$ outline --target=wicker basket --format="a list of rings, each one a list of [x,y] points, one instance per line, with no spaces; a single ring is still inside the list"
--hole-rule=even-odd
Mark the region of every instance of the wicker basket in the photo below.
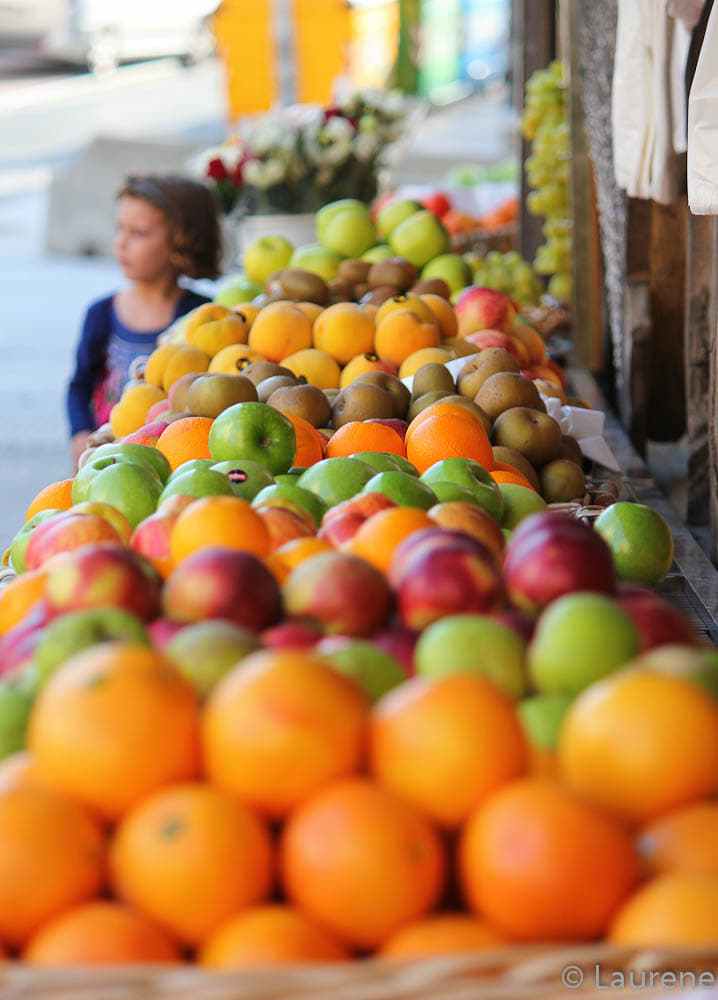
[[[667,995],[683,997],[696,985],[718,983],[718,948],[698,950],[645,950],[577,945],[554,948],[517,946],[471,954],[410,961],[366,960],[343,964],[294,966],[238,972],[211,972],[191,967],[129,967],[39,970],[11,963],[0,968],[0,997],[4,1000],[531,1000],[565,1000],[571,996],[596,999],[619,994],[650,998]],[[662,984],[661,973],[684,976]],[[616,977],[622,976],[627,988],[619,991]],[[700,996],[718,996],[718,992]]]

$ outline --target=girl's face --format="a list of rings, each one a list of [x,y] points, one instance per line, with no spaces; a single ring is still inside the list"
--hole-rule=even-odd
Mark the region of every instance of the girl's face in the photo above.
[[[171,262],[172,250],[168,225],[165,217],[161,211],[142,199],[125,195],[119,200],[114,245],[115,256],[128,280],[147,281],[159,280],[175,270]]]

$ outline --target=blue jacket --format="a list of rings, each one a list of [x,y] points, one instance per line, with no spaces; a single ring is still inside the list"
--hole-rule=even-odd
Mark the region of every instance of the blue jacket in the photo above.
[[[72,435],[82,431],[95,429],[92,405],[92,394],[105,376],[107,350],[112,330],[113,294],[95,302],[89,307],[85,316],[76,354],[76,367],[67,389],[67,411]],[[211,299],[186,288],[176,306],[174,320]]]

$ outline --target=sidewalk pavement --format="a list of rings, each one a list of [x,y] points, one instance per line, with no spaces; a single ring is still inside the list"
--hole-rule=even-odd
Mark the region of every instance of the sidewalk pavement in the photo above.
[[[43,250],[47,207],[47,188],[0,197],[0,300],[2,304],[0,386],[0,552],[4,549],[24,519],[24,513],[33,495],[46,484],[71,475],[64,401],[65,387],[72,369],[74,349],[86,305],[118,286],[120,276],[114,262],[105,258],[46,254]],[[495,162],[510,154],[514,124],[511,110],[475,95],[433,112],[406,142],[393,180],[399,184],[437,184],[447,169],[458,163]],[[211,291],[211,283],[199,283],[200,290]]]

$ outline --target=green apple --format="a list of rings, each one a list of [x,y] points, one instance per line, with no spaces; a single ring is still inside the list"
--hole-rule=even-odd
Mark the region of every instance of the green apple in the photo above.
[[[13,538],[9,547],[9,557],[12,567],[17,574],[24,573],[26,568],[25,559],[25,554],[32,532],[36,526],[48,518],[62,512],[57,509],[46,509],[38,512],[22,525]]]
[[[528,653],[528,664],[532,680],[538,692],[577,694],[589,685],[627,663],[637,654],[640,643],[638,631],[630,617],[614,600],[601,594],[583,592],[566,595],[553,601],[541,614]]]
[[[121,463],[130,463],[138,465],[129,458],[118,453],[98,457],[94,457],[78,470],[74,478],[71,491],[71,497],[73,505],[84,502],[88,499],[90,486],[97,474],[106,468]],[[156,476],[157,482],[162,485],[161,480]]]
[[[109,504],[119,510],[127,519],[133,528],[156,510],[164,486],[150,467],[128,462],[120,461],[99,470],[90,483],[86,499]]]
[[[356,258],[375,244],[376,234],[372,220],[365,206],[359,208],[349,208],[334,215],[324,227],[320,242],[331,252],[350,258]]]
[[[305,468],[295,467],[286,473],[275,476],[274,481],[279,484],[296,485],[298,477],[305,471]]]
[[[447,251],[449,244],[448,233],[438,218],[429,210],[423,210],[412,215],[399,224],[392,232],[389,238],[389,244],[395,254],[408,260],[418,268],[422,268],[431,260]]]
[[[120,455],[134,463],[148,465],[153,468],[163,483],[167,480],[172,471],[169,463],[164,454],[154,447],[120,442],[109,442],[98,447],[93,455],[93,459],[98,459],[110,455]]]
[[[387,496],[399,506],[409,506],[427,510],[439,502],[431,487],[415,476],[399,470],[391,470],[377,473],[364,486],[362,493],[381,493]]]
[[[552,750],[556,748],[560,729],[566,711],[573,700],[573,695],[564,693],[534,695],[523,699],[516,708],[530,746],[538,750]]]
[[[517,631],[484,615],[465,614],[447,616],[428,626],[419,637],[414,654],[417,674],[427,677],[434,678],[457,673],[472,673],[489,680],[512,698],[521,698],[526,688],[525,664],[526,644]]]
[[[422,280],[427,280],[432,278],[443,279],[449,287],[452,293],[460,291],[472,283],[472,277],[470,268],[461,255],[453,253],[444,253],[431,259],[424,267],[421,273]]]
[[[260,648],[261,644],[256,634],[250,630],[232,622],[219,619],[201,622],[184,627],[171,638],[163,650],[164,654],[190,682],[202,699],[206,698],[220,679],[244,657]]]
[[[220,285],[214,297],[214,303],[228,307],[250,301],[263,292],[264,288],[263,284],[253,281],[244,272],[228,276]]]
[[[38,686],[43,686],[58,667],[77,652],[102,642],[118,640],[150,646],[150,640],[143,622],[136,616],[120,608],[108,606],[70,612],[61,615],[54,619],[44,628],[42,637],[34,651]]]
[[[368,209],[364,202],[353,198],[346,198],[333,201],[321,207],[315,214],[315,229],[318,242],[324,243],[324,236],[327,228],[336,217],[348,211],[351,212],[369,214]]]
[[[229,460],[250,460],[264,466],[272,475],[285,472],[292,466],[296,453],[296,436],[293,424],[280,411],[261,402],[250,401],[235,404],[227,408],[214,419],[209,434],[209,448],[212,458],[218,462]]]
[[[372,263],[377,263],[390,258],[394,256],[393,252],[389,246],[385,244],[377,244],[361,255],[360,259]]]
[[[211,467],[214,471],[222,473],[229,478],[233,485],[236,494],[250,503],[262,489],[275,481],[271,473],[263,466],[257,462],[245,460],[227,460],[214,463]]]
[[[455,457],[436,462],[422,474],[421,479],[433,488],[433,483],[450,482],[466,488],[474,495],[474,501],[501,523],[504,507],[504,503],[501,491],[486,469],[481,464],[470,459]]]
[[[288,266],[290,260],[294,251],[293,245],[283,237],[278,235],[267,235],[256,239],[247,246],[243,253],[243,261],[244,269],[248,278],[259,286],[261,292],[268,277],[274,272]]]
[[[341,256],[328,250],[319,242],[298,247],[293,253],[289,263],[289,267],[294,267],[309,271],[318,275],[327,282],[331,281],[336,277],[342,258]]]
[[[389,453],[366,451],[355,453],[349,457],[362,461],[373,468],[376,472],[393,471],[391,470],[405,471],[395,459],[399,457]]]
[[[511,532],[525,517],[540,512],[546,509],[546,503],[538,493],[530,488],[511,483],[499,483],[499,489],[503,499],[503,515],[499,520],[504,528]]]
[[[606,508],[594,522],[594,528],[604,539],[611,549],[617,574],[621,580],[651,586],[660,582],[668,574],[673,558],[673,538],[669,525],[660,513],[645,505],[626,501],[619,501]]]
[[[14,674],[0,681],[0,759],[23,749],[25,745],[25,734],[33,702],[33,696]]]
[[[159,498],[158,505],[170,496],[179,495],[198,497],[221,495],[237,496],[233,485],[228,477],[221,472],[208,468],[198,468],[187,471],[181,475],[171,477],[165,486]]]
[[[277,482],[264,488],[257,494],[252,502],[254,506],[258,506],[264,501],[274,497],[282,497],[294,501],[305,509],[311,516],[317,528],[321,525],[322,519],[328,508],[323,499],[315,493],[298,485],[296,478],[294,483],[281,483]]]
[[[371,702],[377,701],[386,693],[406,680],[406,672],[396,658],[367,640],[332,636],[321,640],[317,646],[315,651],[327,659],[334,669],[354,679],[364,691]]]
[[[469,503],[475,506],[479,505],[476,496],[468,487],[459,484],[446,481],[439,481],[431,483],[431,487],[440,503],[459,501]]]
[[[210,469],[216,464],[213,459],[189,459],[172,471],[167,481],[168,484],[174,479],[186,473],[200,469]]]
[[[298,485],[317,494],[330,508],[360,493],[364,486],[375,474],[375,470],[358,459],[342,456],[320,460],[306,470],[298,479]]]
[[[391,234],[399,225],[412,216],[422,211],[423,207],[419,202],[412,199],[397,199],[382,208],[378,213],[376,219],[376,227],[378,232],[384,239],[388,239]]]

